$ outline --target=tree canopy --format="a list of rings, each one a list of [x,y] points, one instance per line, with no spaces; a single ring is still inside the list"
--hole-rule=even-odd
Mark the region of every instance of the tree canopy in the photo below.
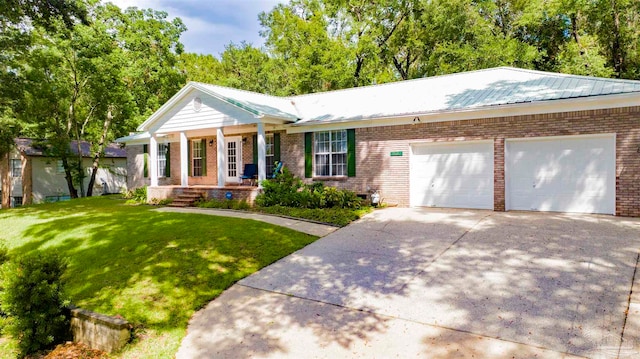
[[[43,139],[51,145],[51,154],[62,159],[71,196],[84,195],[83,178],[89,174],[69,146],[74,141],[90,141],[94,160],[91,173],[94,177],[105,143],[132,130],[170,98],[187,81],[198,81],[277,95],[303,94],[501,66],[510,66],[591,76],[640,79],[640,0],[291,0],[259,15],[265,45],[261,49],[245,42],[228,44],[220,56],[185,53],[179,37],[187,29],[180,19],[170,19],[167,13],[150,9],[125,9],[93,0],[7,0],[0,4],[0,109],[0,156],[7,154],[14,136],[20,135]]]
[[[171,97],[184,84],[184,75],[178,67],[178,55],[184,51],[178,37],[187,29],[179,19],[169,21],[167,13],[146,9],[129,8],[124,11],[111,4],[56,1],[48,4],[59,4],[61,9],[82,8],[87,10],[85,18],[55,14],[47,15],[48,7],[44,10],[36,9],[37,15],[27,13],[15,15],[1,25],[0,38],[6,42],[10,50],[0,57],[3,85],[0,94],[0,114],[4,115],[0,134],[8,145],[16,134],[42,140],[50,155],[62,160],[69,192],[72,197],[91,194],[100,158],[107,143],[133,130],[137,125]],[[90,169],[83,167],[80,141],[88,141],[91,145],[93,165]],[[87,187],[83,179],[91,177]],[[75,143],[77,147],[75,151],[70,148]]]
[[[633,0],[384,0],[377,1],[355,0],[291,0],[259,15],[265,47],[259,50],[248,44],[229,45],[220,60],[212,57],[208,60],[216,71],[202,71],[203,55],[188,54],[189,61],[183,63],[187,78],[274,94],[300,94],[459,72],[499,66],[510,66],[591,76],[640,79],[640,2]]]

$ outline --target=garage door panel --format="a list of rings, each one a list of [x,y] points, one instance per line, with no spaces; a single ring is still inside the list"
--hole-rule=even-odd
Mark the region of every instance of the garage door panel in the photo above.
[[[471,143],[439,144],[417,145],[412,146],[410,195],[412,206],[429,206],[467,208],[493,208],[493,142],[475,142]]]
[[[507,141],[507,160],[506,167],[508,182],[507,188],[509,205],[507,209],[615,214],[615,139],[613,135],[602,136],[570,136],[547,139],[518,141],[518,140]]]

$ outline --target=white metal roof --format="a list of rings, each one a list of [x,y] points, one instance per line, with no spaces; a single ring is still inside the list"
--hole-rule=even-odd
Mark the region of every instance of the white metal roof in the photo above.
[[[559,100],[628,93],[640,93],[640,81],[619,80],[560,74],[504,67],[489,69],[364,87],[298,96],[292,98],[303,119],[296,124],[326,123],[330,122],[446,112],[464,111],[486,107],[497,107],[503,105]]]
[[[226,87],[195,82],[190,82],[184,87],[139,127],[138,131],[148,131],[151,124],[161,119],[182,98],[195,89],[248,112],[257,118],[270,117],[294,126],[321,125],[362,120],[373,120],[409,116],[466,113],[488,110],[503,111],[514,105],[531,103],[538,105],[563,103],[557,100],[580,100],[609,99],[613,95],[632,95],[631,102],[635,104],[635,96],[640,96],[640,81],[609,79],[553,73],[507,67],[489,69],[341,90],[288,97],[278,97]],[[135,136],[118,139],[121,143],[142,141],[147,138]],[[536,111],[532,106],[531,111]]]

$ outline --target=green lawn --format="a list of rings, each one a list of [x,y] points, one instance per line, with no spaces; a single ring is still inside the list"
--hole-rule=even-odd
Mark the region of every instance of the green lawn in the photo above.
[[[119,357],[173,357],[185,333],[188,320],[192,314],[238,280],[314,241],[316,237],[256,221],[192,214],[160,213],[152,211],[151,206],[128,206],[119,198],[111,196],[90,198],[0,211],[0,239],[4,239],[13,254],[42,250],[59,252],[70,260],[67,275],[69,296],[75,305],[109,315],[120,315],[136,325],[136,340],[121,353]],[[7,352],[12,344],[5,339],[0,342],[0,352]]]

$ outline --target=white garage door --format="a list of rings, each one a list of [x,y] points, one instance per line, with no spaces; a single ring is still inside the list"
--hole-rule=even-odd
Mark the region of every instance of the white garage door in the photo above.
[[[493,141],[484,141],[482,142],[473,142],[437,144],[413,144],[410,165],[410,195],[412,206],[493,209]]]
[[[611,134],[594,136],[572,136],[535,139],[506,140],[506,173],[507,187],[506,191],[507,209],[523,210],[615,214],[615,136]]]

